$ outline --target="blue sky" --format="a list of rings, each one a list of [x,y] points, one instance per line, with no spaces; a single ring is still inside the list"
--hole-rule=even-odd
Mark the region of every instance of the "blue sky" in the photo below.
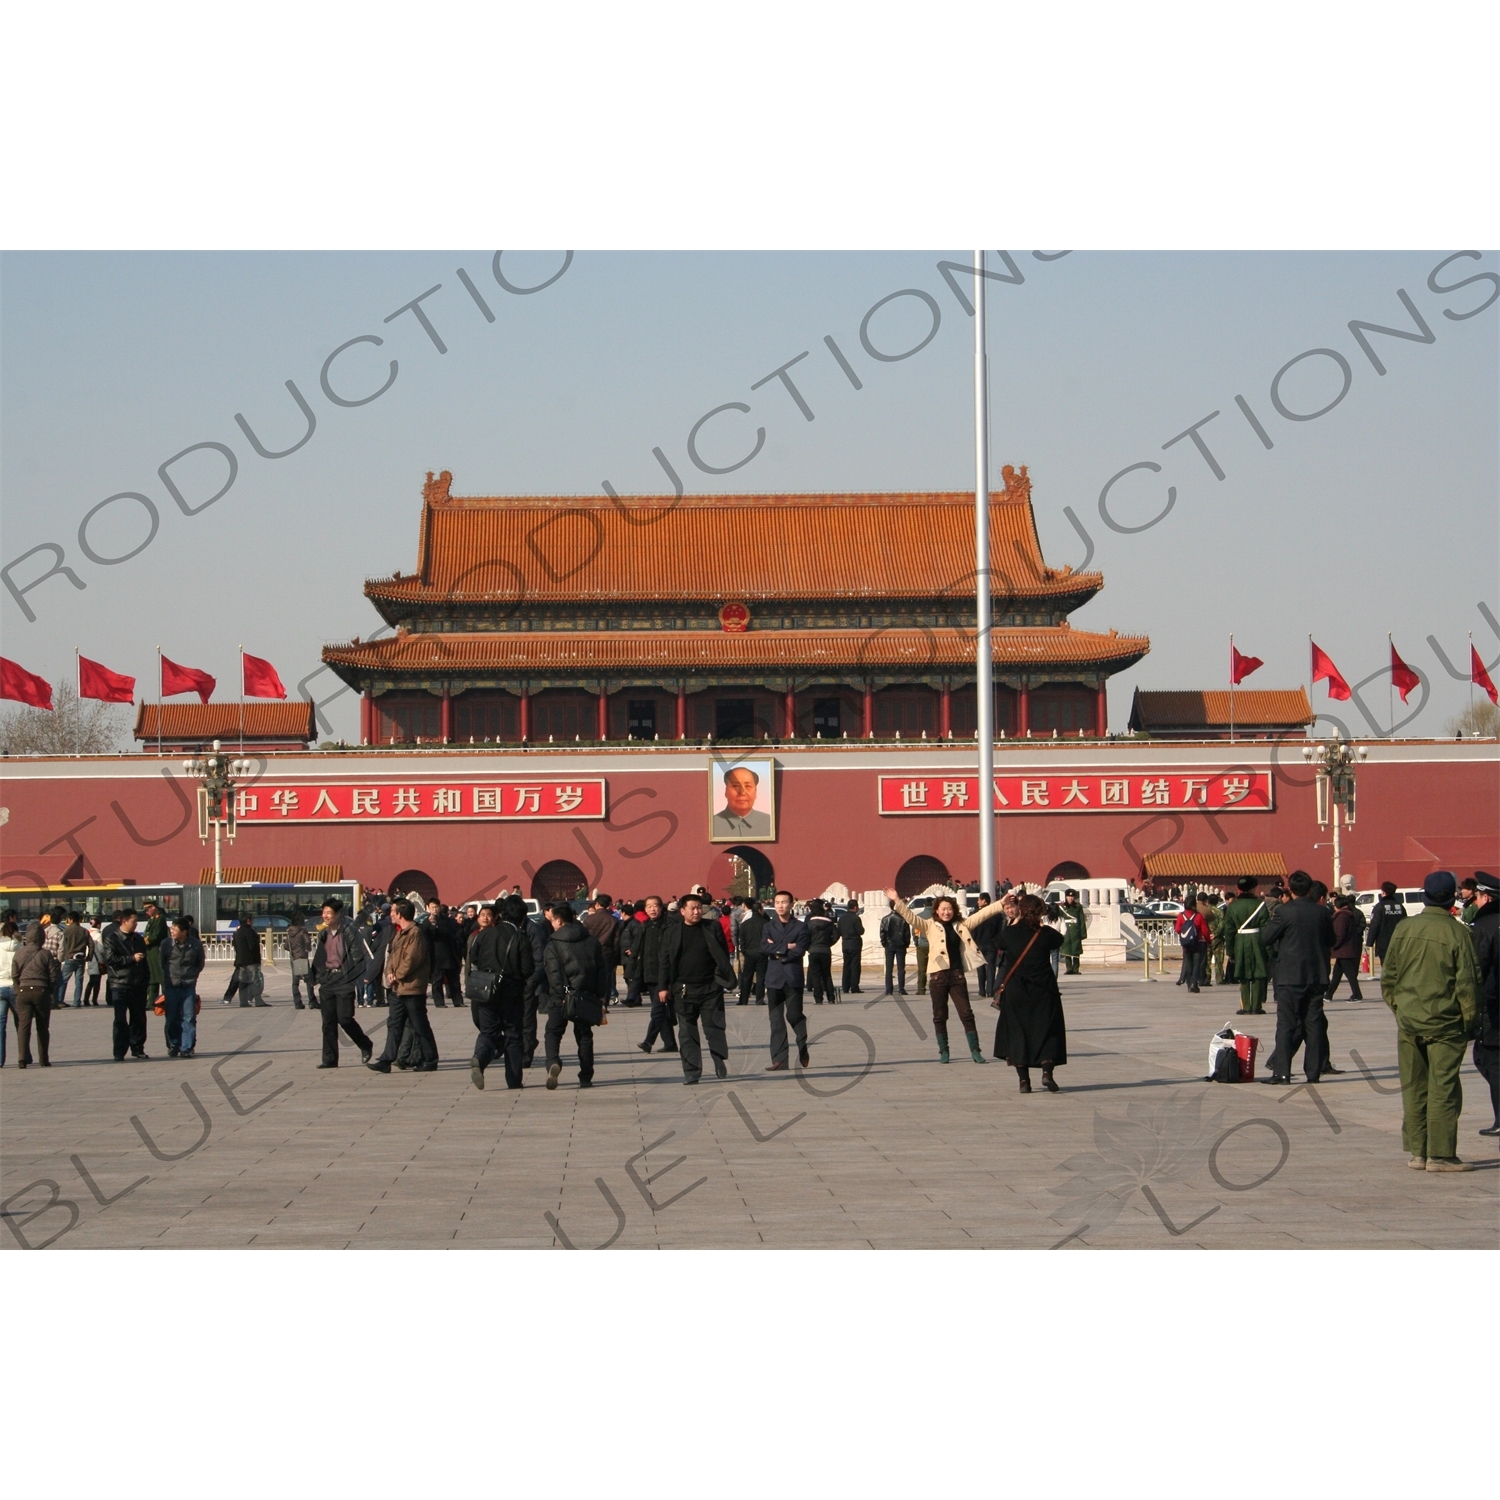
[[[651,452],[659,445],[693,491],[955,489],[973,486],[971,323],[937,266],[969,252],[584,252],[544,291],[517,297],[496,284],[490,250],[338,253],[13,253],[0,258],[0,564],[45,541],[63,545],[86,590],[54,577],[26,596],[37,622],[0,592],[4,653],[55,679],[70,672],[73,647],[154,684],[154,648],[214,672],[232,698],[237,644],[275,661],[289,686],[317,667],[320,645],[374,628],[362,578],[413,564],[423,473],[451,468],[457,494],[651,492],[667,483]],[[1354,681],[1385,668],[1387,631],[1432,689],[1407,733],[1433,732],[1469,699],[1426,643],[1431,633],[1458,664],[1470,630],[1489,660],[1500,647],[1478,604],[1500,617],[1497,304],[1464,319],[1496,289],[1487,280],[1441,295],[1428,278],[1457,248],[1418,252],[1076,252],[1054,261],[1011,250],[1024,283],[990,286],[992,483],[1004,463],[1029,464],[1044,550],[1051,562],[1081,564],[1087,546],[1063,511],[1070,507],[1089,534],[1107,586],[1073,623],[1151,634],[1152,653],[1111,685],[1112,727],[1123,728],[1131,687],[1221,687],[1229,633],[1267,664],[1251,686],[1293,686],[1305,680],[1309,631]],[[125,491],[146,495],[161,518],[155,540],[130,561],[103,567],[80,554],[79,523],[102,500]],[[1310,349],[1334,349],[1349,365],[1348,393],[1326,416],[1294,422],[1275,411],[1270,385],[1282,366]],[[931,343],[908,359],[878,362],[861,347],[861,320],[881,298],[908,289],[927,293],[941,316]],[[222,499],[191,517],[181,513],[156,470],[177,452],[211,440],[236,452],[239,476]],[[1287,371],[1277,394],[1288,411],[1311,412],[1336,397],[1344,379],[1335,358],[1315,354]],[[928,303],[907,295],[874,314],[868,332],[877,349],[909,348],[932,328]],[[147,535],[145,507],[124,499],[91,520],[87,540],[102,558],[128,552]],[[737,473],[712,477],[691,465],[686,436],[704,412],[731,400],[751,405],[704,432],[702,457],[727,465],[765,428],[762,451]],[[319,370],[335,347],[369,333],[387,342],[349,349],[332,380],[346,395],[374,389],[398,360],[392,388],[367,406],[340,409],[320,391]],[[306,427],[284,386],[291,379],[317,414],[315,435],[294,455],[258,458],[233,418],[242,412],[269,448],[287,447]],[[1402,289],[1433,334],[1430,344],[1371,334],[1382,377],[1347,326],[1351,319],[1414,330]],[[1100,518],[1099,492],[1113,474],[1146,460],[1163,466],[1119,481],[1108,509],[1121,526],[1146,523],[1177,488],[1173,512],[1142,534],[1114,532]],[[223,460],[200,451],[172,470],[190,505],[223,483]],[[507,253],[501,269],[518,286],[551,277],[562,253]],[[808,423],[779,382],[750,387],[805,350],[792,374],[816,418]],[[383,318],[439,283],[424,306],[448,351],[440,354],[412,314]],[[1491,252],[1437,272],[1439,287],[1500,268]],[[1162,445],[1217,409],[1200,433],[1226,477],[1218,480],[1190,439]],[[864,383],[856,392],[823,346],[835,338]],[[355,734],[353,699],[327,707],[337,734]],[[1275,445],[1268,451],[1234,403],[1242,394]],[[455,273],[462,266],[495,315],[487,323]],[[1372,714],[1387,723],[1384,677],[1365,690]],[[49,564],[38,554],[11,575],[21,587]]]

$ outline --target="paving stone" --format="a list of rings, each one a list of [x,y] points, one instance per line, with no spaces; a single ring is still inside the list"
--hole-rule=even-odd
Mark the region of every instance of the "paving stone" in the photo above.
[[[319,1022],[287,1005],[287,979],[273,970],[265,1010],[206,1007],[195,1060],[113,1064],[109,1009],[67,1010],[53,1016],[54,1068],[0,1073],[0,1184],[8,1250],[53,1240],[54,1247],[535,1248],[612,1243],[621,1248],[1217,1248],[1401,1247],[1494,1248],[1500,1239],[1500,1160],[1476,1130],[1488,1121],[1487,1086],[1466,1066],[1462,1148],[1483,1170],[1443,1177],[1405,1169],[1392,1021],[1380,1003],[1338,1004],[1330,1016],[1334,1058],[1347,1072],[1305,1090],[1212,1086],[1201,1079],[1210,1034],[1234,1015],[1236,990],[1186,995],[1169,983],[1087,974],[1064,984],[1073,1060],[1059,1073],[1063,1094],[1020,1096],[1013,1071],[996,1062],[939,1064],[921,1002],[911,1005],[925,1039],[892,1000],[813,1011],[813,1067],[768,1076],[764,1009],[730,1007],[731,1078],[684,1089],[676,1055],[645,1057],[633,1046],[647,1025],[644,1011],[616,1010],[597,1034],[597,1087],[581,1091],[569,1052],[561,1088],[547,1092],[540,1067],[513,1093],[494,1069],[484,1093],[471,1089],[466,1064],[474,1033],[467,1009],[431,1011],[444,1063],[437,1074],[371,1074],[346,1045],[338,1071],[318,1071]],[[381,1044],[386,1012],[361,1010],[361,1024]],[[1265,1057],[1274,1034],[1274,1014],[1254,1021]],[[980,1030],[988,1054],[994,1017],[985,1011]],[[150,1046],[161,1052],[160,1020],[152,1018]]]

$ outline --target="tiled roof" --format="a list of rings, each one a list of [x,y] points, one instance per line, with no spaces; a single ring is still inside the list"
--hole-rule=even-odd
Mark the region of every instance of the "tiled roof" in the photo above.
[[[166,740],[239,740],[242,712],[245,739],[269,739],[305,742],[315,740],[317,733],[313,703],[299,699],[280,702],[226,703],[139,704],[134,734],[141,741],[158,739],[158,712],[160,716],[160,737]]]
[[[403,633],[374,642],[324,647],[323,659],[335,668],[406,673],[568,671],[582,674],[639,670],[659,671],[730,670],[744,666],[794,672],[826,666],[847,669],[958,667],[974,664],[973,633],[944,629],[750,631],[742,633],[716,631],[567,633],[563,632],[501,632],[478,634]],[[1077,631],[1064,627],[1000,628],[992,632],[995,663],[1019,667],[1109,665],[1119,670],[1147,653],[1150,639]]]
[[[1130,721],[1132,729],[1171,728],[1179,729],[1198,728],[1228,729],[1231,723],[1230,693],[1226,690],[1204,691],[1150,691],[1136,690]],[[1235,690],[1233,697],[1233,721],[1237,727],[1303,727],[1312,721],[1313,715],[1305,688],[1290,690]]]
[[[1237,878],[1244,875],[1285,877],[1288,873],[1284,858],[1280,853],[1248,852],[1239,854],[1225,853],[1168,853],[1147,855],[1144,860],[1144,873],[1149,878]]]
[[[489,600],[512,605],[524,601],[615,599],[682,599],[720,601],[832,597],[908,598],[971,594],[975,567],[973,492],[715,495],[455,497],[449,473],[425,485],[417,575],[367,580],[364,592],[375,601]],[[1089,597],[1103,586],[1102,575],[1046,567],[1037,538],[1026,471],[1005,467],[1006,488],[991,501],[991,560],[995,596],[1031,599]]]
[[[336,884],[344,880],[342,864],[306,865],[223,867],[222,884],[242,884],[311,885]],[[200,884],[214,885],[214,867],[206,866],[200,869]]]

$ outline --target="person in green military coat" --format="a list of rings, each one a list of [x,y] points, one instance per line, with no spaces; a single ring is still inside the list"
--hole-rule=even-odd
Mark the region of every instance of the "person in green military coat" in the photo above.
[[[1218,892],[1205,890],[1199,894],[1199,903],[1206,903],[1206,907],[1200,906],[1210,931],[1210,946],[1205,981],[1212,986],[1224,983],[1224,968],[1226,952],[1223,909]]]
[[[1396,1016],[1398,1055],[1403,1104],[1403,1145],[1410,1155],[1408,1166],[1433,1172],[1455,1172],[1473,1169],[1456,1156],[1457,1132],[1462,1103],[1460,1073],[1468,1040],[1479,1018],[1480,973],[1472,935],[1450,912],[1458,885],[1450,871],[1436,871],[1424,880],[1425,909],[1416,917],[1400,922],[1392,936],[1381,971],[1381,994]]]
[[[1077,890],[1067,889],[1064,894],[1064,900],[1057,912],[1063,923],[1063,940],[1059,952],[1065,962],[1067,974],[1079,974],[1083,942],[1087,932],[1087,913],[1080,904]]]
[[[1243,876],[1237,880],[1238,896],[1224,907],[1220,916],[1221,933],[1226,952],[1233,954],[1234,974],[1240,983],[1241,1004],[1240,1015],[1263,1014],[1269,974],[1265,952],[1256,935],[1270,918],[1270,903],[1256,895],[1259,882],[1254,876]]]
[[[168,926],[164,914],[156,903],[148,901],[143,907],[148,921],[143,931],[148,975],[146,1005],[148,1009],[153,1008],[157,1000],[164,992],[164,976],[162,954],[162,945],[167,938]]]

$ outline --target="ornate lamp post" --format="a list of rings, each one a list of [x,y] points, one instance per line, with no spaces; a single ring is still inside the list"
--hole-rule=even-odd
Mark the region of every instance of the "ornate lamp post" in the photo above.
[[[1306,744],[1301,748],[1304,759],[1317,765],[1316,787],[1318,824],[1320,828],[1332,827],[1333,891],[1339,891],[1341,878],[1340,811],[1345,826],[1353,826],[1355,821],[1355,766],[1368,758],[1368,750],[1342,741],[1335,736],[1330,740]]]
[[[234,795],[237,781],[254,775],[255,765],[249,759],[232,758],[221,750],[220,741],[214,739],[211,754],[183,761],[184,774],[199,779],[198,798],[198,820],[200,840],[207,842],[211,826],[214,845],[215,886],[222,884],[221,837],[233,842],[235,836]]]

